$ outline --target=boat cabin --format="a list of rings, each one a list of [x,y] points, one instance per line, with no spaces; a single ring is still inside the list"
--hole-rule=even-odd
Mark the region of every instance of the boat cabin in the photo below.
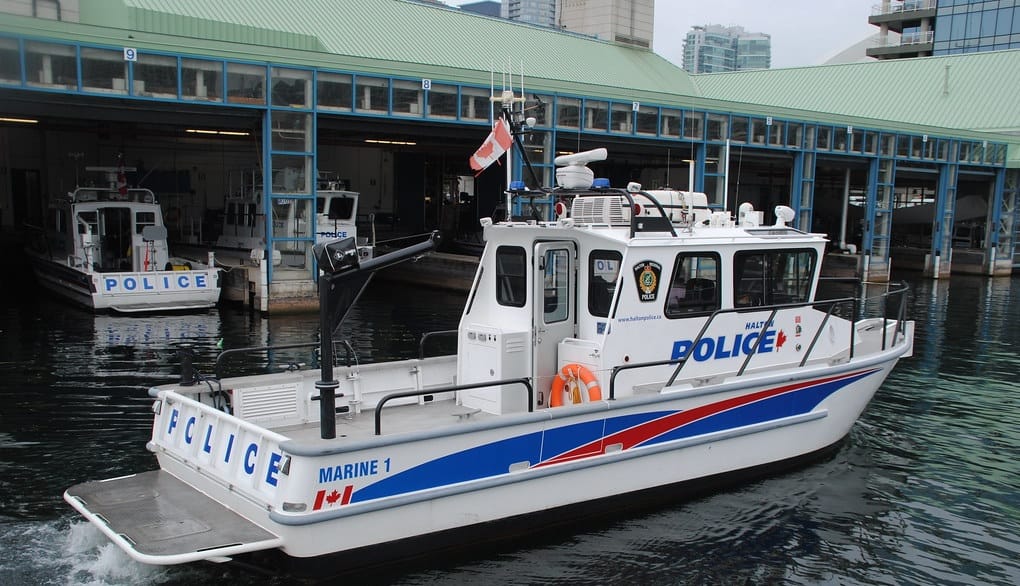
[[[337,178],[335,173],[320,173],[317,184],[316,199],[316,243],[333,239],[342,238],[354,238],[360,247],[367,245],[367,239],[358,237],[357,228],[358,201],[360,193],[347,190],[345,184]]]
[[[482,222],[487,245],[459,327],[458,383],[462,384],[530,377],[534,385],[534,409],[562,403],[556,378],[568,377],[568,366],[585,371],[589,390],[595,383],[602,398],[661,390],[666,379],[694,385],[801,360],[808,352],[809,334],[818,331],[826,314],[812,308],[826,238],[787,226],[792,210],[780,208],[774,225],[763,225],[763,214],[744,204],[735,220],[726,212],[710,211],[704,194],[668,190],[645,191],[633,183],[626,190],[610,188],[596,180],[588,188],[559,188],[556,221]],[[526,397],[519,389],[506,387],[501,393],[462,391],[463,404],[491,414],[527,410]],[[831,323],[810,349],[810,359],[829,359],[844,346],[848,332],[835,332],[842,325]],[[598,398],[571,389],[574,402]]]
[[[80,187],[63,200],[50,207],[43,233],[32,248],[55,259],[68,259],[71,266],[76,266],[87,272],[141,272],[155,270],[170,270],[165,228],[160,207],[153,192],[143,188],[129,188],[120,190],[115,187]]]

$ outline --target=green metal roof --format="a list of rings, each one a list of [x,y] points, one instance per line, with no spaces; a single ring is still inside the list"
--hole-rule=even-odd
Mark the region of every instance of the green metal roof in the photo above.
[[[140,48],[148,33],[180,37],[179,51],[190,47],[210,49],[209,42],[250,44],[249,59],[281,60],[280,49],[311,64],[341,68],[357,62],[359,68],[370,67],[370,60],[380,72],[394,75],[427,76],[439,71],[452,81],[489,86],[489,71],[496,71],[496,86],[501,85],[501,72],[512,70],[517,80],[523,71],[526,85],[547,91],[569,91],[586,95],[619,96],[621,90],[648,95],[691,95],[697,92],[687,73],[652,52],[564,32],[483,16],[443,6],[400,0],[237,0],[214,2],[207,0],[92,0],[82,3],[81,24],[134,30]]]
[[[768,106],[803,109],[838,116],[848,116],[945,128],[992,132],[1020,131],[1020,50],[1003,51],[810,67],[699,75],[691,76],[703,97]]]
[[[80,24],[6,15],[0,30],[98,44],[355,71],[487,86],[493,70],[497,87],[502,85],[502,72],[512,69],[516,85],[522,72],[528,90],[658,103],[663,105],[877,127],[894,131],[947,133],[963,137],[994,133],[991,139],[1010,142],[1010,167],[1020,167],[1020,50],[824,66],[699,75],[692,76],[652,52],[569,33],[470,13],[449,7],[404,0],[233,0],[224,3],[205,0],[90,0],[80,4]]]

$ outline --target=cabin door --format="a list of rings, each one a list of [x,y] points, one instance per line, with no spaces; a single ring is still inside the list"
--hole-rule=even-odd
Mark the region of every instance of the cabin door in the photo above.
[[[561,340],[576,336],[576,245],[572,242],[544,242],[535,244],[534,263],[534,300],[534,340],[533,379],[536,396],[541,398],[543,404],[547,403],[551,383],[558,370],[558,345]]]

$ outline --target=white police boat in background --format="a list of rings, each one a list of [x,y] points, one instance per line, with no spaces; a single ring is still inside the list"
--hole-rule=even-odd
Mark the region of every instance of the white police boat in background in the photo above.
[[[78,187],[65,198],[51,204],[43,226],[38,229],[26,250],[39,285],[78,304],[94,310],[127,313],[199,310],[215,306],[220,296],[220,270],[215,268],[212,253],[206,266],[170,257],[162,211],[154,193],[148,189],[127,187],[123,173],[133,170],[120,167],[87,167],[86,171],[103,173],[106,177],[107,187]]]
[[[876,295],[817,299],[825,237],[791,228],[787,209],[771,225],[745,203],[737,217],[707,208],[704,194],[666,190],[614,189],[592,181],[586,162],[606,157],[603,149],[558,159],[557,217],[554,221],[482,220],[486,246],[456,332],[457,354],[373,364],[334,365],[333,333],[376,270],[426,253],[431,242],[363,261],[350,239],[319,246],[322,369],[230,378],[200,378],[186,362],[180,383],[152,388],[154,423],[148,448],[159,461],[159,470],[72,486],[64,499],[135,559],[150,564],[259,559],[255,551],[273,550],[289,561],[331,555],[334,570],[384,560],[393,552],[415,552],[498,537],[509,526],[530,530],[597,511],[642,503],[647,496],[679,498],[685,489],[725,483],[802,463],[838,446],[899,359],[912,354],[914,324],[904,319],[905,287],[886,284],[854,290]]]

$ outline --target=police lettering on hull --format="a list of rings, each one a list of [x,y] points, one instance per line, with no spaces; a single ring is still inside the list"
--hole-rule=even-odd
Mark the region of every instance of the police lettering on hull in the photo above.
[[[241,469],[245,475],[251,476],[255,474],[259,457],[259,443],[251,442],[244,446],[236,445],[235,441],[238,436],[234,433],[228,433],[221,437],[216,433],[215,422],[207,423],[202,431],[195,428],[199,421],[198,416],[190,415],[183,423],[180,419],[181,411],[173,408],[165,434],[170,438],[176,438],[183,433],[183,443],[191,446],[196,440],[202,442],[200,446],[201,451],[214,457],[221,457],[223,463],[228,464],[234,461],[238,457],[242,458]],[[282,453],[272,452],[268,457],[265,477],[261,481],[276,488],[282,460]]]
[[[694,348],[692,353],[693,339],[678,340],[673,343],[671,358],[673,360],[684,358],[690,352],[690,357],[699,362],[744,356],[754,353],[761,354],[775,352],[785,344],[787,338],[783,330],[767,329],[763,332],[755,331],[744,333],[738,333],[732,336],[723,335],[715,337],[703,337]]]
[[[187,273],[120,274],[106,275],[101,277],[103,293],[124,293],[174,291],[201,289],[206,289],[210,286],[208,275],[204,273],[197,274]]]

